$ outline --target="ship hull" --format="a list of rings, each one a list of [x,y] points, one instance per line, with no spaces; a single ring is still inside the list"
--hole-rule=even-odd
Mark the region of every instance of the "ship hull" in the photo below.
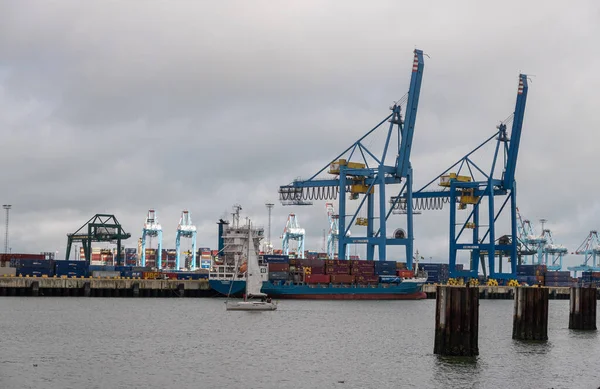
[[[209,284],[212,289],[220,294],[224,296],[237,296],[243,294],[245,290],[246,284],[245,280],[237,280],[233,281],[229,280],[209,279]]]
[[[426,295],[422,290],[422,285],[417,283],[402,283],[395,285],[380,285],[375,287],[359,286],[349,286],[345,287],[326,285],[299,285],[295,284],[289,285],[275,285],[270,282],[264,282],[262,292],[273,298],[282,299],[300,299],[323,300],[412,300],[425,299]]]

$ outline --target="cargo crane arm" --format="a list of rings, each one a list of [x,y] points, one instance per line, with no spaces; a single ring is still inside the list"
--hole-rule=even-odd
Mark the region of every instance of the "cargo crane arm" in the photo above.
[[[512,273],[503,273],[490,270],[490,276],[496,278],[509,278],[516,274],[518,232],[516,209],[515,172],[528,89],[526,74],[520,74],[519,78],[515,111],[497,126],[497,131],[447,169],[414,193],[410,199],[409,192],[390,198],[392,209],[439,210],[444,208],[445,204],[450,204],[450,272],[452,276],[463,276],[476,277],[478,273],[478,261],[474,259],[479,257],[480,252],[488,252],[490,269],[494,269],[494,258],[497,252],[510,252]],[[510,200],[511,227],[510,244],[496,244],[495,227],[497,220]],[[472,250],[471,260],[472,264],[470,271],[455,271],[457,250]],[[475,161],[476,153],[482,151],[487,144],[495,148],[490,169],[486,170]],[[479,231],[479,207],[483,199],[487,199],[489,224],[482,237]],[[462,210],[472,207],[464,223],[456,223],[456,209]],[[465,230],[473,230],[473,238],[468,242],[458,242]],[[497,211],[494,196],[507,196]],[[512,122],[511,138],[507,137],[506,127]],[[502,177],[497,179],[496,169],[502,167]],[[502,152],[505,162],[503,166],[498,163]],[[432,189],[436,182],[441,189]],[[454,230],[458,227],[459,231]]]
[[[298,204],[315,200],[338,200],[339,219],[338,224],[338,253],[346,253],[349,244],[360,243],[367,245],[367,259],[374,259],[375,247],[378,247],[379,260],[386,260],[386,246],[391,245],[404,245],[406,249],[406,259],[408,267],[412,269],[413,248],[412,207],[406,212],[407,236],[403,239],[386,237],[386,223],[391,213],[387,212],[386,185],[405,183],[398,193],[407,193],[412,199],[412,172],[410,158],[424,66],[423,51],[416,49],[414,53],[408,93],[389,108],[393,112],[388,115],[375,126],[308,179],[297,179],[287,185],[280,186],[279,190],[280,200],[283,205]],[[367,138],[389,121],[382,152],[377,153],[372,150]],[[346,196],[348,192],[351,200],[362,199],[355,214],[346,215]],[[359,225],[367,227],[366,236],[350,236],[350,226],[356,221]],[[393,136],[398,138],[393,164],[386,164],[386,158],[391,145],[396,145],[392,140]],[[367,220],[358,220],[358,215],[364,205],[367,209]],[[379,216],[375,217],[375,204],[377,198]],[[326,178],[319,176],[327,172],[334,177]],[[375,224],[378,218],[379,230],[375,234]],[[406,116],[403,121],[403,105]],[[375,196],[375,186],[378,190]],[[350,221],[345,221],[348,216]]]

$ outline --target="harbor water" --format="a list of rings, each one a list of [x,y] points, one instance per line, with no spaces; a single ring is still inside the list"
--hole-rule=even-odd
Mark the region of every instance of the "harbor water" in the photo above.
[[[326,388],[598,388],[600,384],[600,350],[598,333],[568,330],[569,301],[549,301],[549,342],[527,343],[511,340],[513,308],[512,300],[480,300],[479,343],[480,356],[473,358],[444,358],[433,354],[435,300],[405,301],[279,301],[279,310],[272,312],[234,312],[225,310],[224,299],[172,299],[58,298],[13,297],[0,299],[0,331],[2,338],[0,350],[0,389],[43,388],[47,389],[92,388]]]

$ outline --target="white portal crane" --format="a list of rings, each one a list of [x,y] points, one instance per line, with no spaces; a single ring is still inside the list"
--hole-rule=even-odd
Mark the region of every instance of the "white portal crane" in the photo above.
[[[339,236],[339,215],[335,213],[333,203],[327,203],[325,204],[329,222],[329,231],[327,237],[327,250],[326,250],[328,258],[332,259],[335,258],[336,250],[338,246]],[[348,259],[349,257],[350,245],[346,245],[346,251],[343,258],[339,259]],[[348,231],[347,236],[350,236],[350,231]]]
[[[141,260],[142,266],[146,266],[145,258],[146,254],[145,249],[146,241],[146,237],[157,237],[158,242],[157,245],[156,268],[161,269],[162,261],[162,228],[158,221],[157,215],[155,210],[151,209],[148,212],[143,228],[142,235]]]
[[[288,255],[289,253],[289,244],[290,240],[294,240],[298,242],[298,254],[300,258],[304,258],[305,236],[305,229],[301,228],[296,217],[295,213],[290,213],[287,220],[286,225],[283,231],[282,242],[282,248],[283,254]]]
[[[196,243],[197,231],[196,226],[192,224],[191,215],[186,209],[182,213],[177,230],[176,241],[176,270],[179,270],[181,268],[180,263],[180,245],[181,237],[191,238],[192,242],[192,260],[190,266],[191,271],[196,269]]]

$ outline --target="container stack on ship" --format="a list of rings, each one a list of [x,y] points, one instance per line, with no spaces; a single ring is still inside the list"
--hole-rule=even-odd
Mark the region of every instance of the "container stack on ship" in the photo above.
[[[426,279],[415,279],[412,271],[399,269],[396,261],[377,261],[329,259],[322,259],[313,257],[304,259],[278,254],[271,255],[263,254],[261,260],[268,264],[269,274],[269,281],[264,283],[262,291],[275,298],[304,299],[418,299],[426,297],[421,291],[421,287]]]

